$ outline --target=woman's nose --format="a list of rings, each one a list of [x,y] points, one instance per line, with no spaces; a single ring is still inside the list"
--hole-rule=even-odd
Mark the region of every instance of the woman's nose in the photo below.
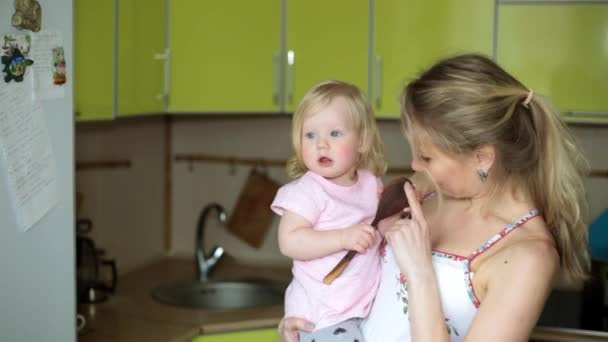
[[[412,160],[411,165],[412,170],[416,172],[418,172],[422,171],[422,167],[420,162],[419,162],[417,158],[414,157]]]

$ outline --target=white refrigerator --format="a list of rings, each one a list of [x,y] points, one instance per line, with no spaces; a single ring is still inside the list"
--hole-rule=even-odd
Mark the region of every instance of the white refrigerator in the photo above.
[[[55,32],[55,38],[60,38],[64,53],[66,82],[61,85],[54,85],[40,92],[51,91],[47,99],[40,95],[38,100],[46,128],[45,135],[51,151],[55,171],[49,174],[54,177],[55,195],[45,200],[54,204],[39,217],[25,230],[20,223],[15,205],[17,199],[7,175],[9,168],[7,157],[0,158],[0,341],[14,342],[19,341],[51,341],[63,342],[76,341],[75,254],[74,210],[74,133],[73,110],[73,0],[37,0],[41,10],[41,33]],[[15,8],[15,0],[0,0],[0,45],[4,44],[6,35],[20,36],[32,31],[15,29],[11,24]],[[3,88],[22,92],[24,83],[30,90],[35,87],[27,76],[18,84],[15,78],[5,82],[6,71],[0,74]],[[37,60],[26,68],[26,74],[34,71],[33,66],[40,66],[51,61],[52,57],[47,60]],[[0,97],[0,111],[12,104]],[[9,126],[0,119],[0,131]],[[44,75],[38,82],[48,82]],[[2,63],[0,70],[4,70],[7,64]],[[39,195],[35,190],[30,196]],[[30,161],[35,166],[37,161]],[[25,135],[31,132],[26,130]]]

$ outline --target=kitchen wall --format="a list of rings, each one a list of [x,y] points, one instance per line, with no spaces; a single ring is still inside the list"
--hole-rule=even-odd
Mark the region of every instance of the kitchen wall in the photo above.
[[[164,255],[163,248],[164,238],[163,231],[164,209],[163,199],[164,161],[164,122],[161,117],[138,120],[118,120],[106,122],[77,123],[75,141],[77,162],[127,160],[131,162],[130,168],[117,168],[82,170],[76,172],[76,191],[83,194],[82,203],[76,214],[80,218],[90,218],[93,223],[93,228],[89,235],[93,238],[97,247],[106,250],[106,257],[115,259],[120,274]]]
[[[163,203],[164,159],[164,119],[157,117],[134,120],[121,119],[106,123],[77,124],[76,160],[106,159],[130,159],[133,165],[127,169],[91,170],[77,172],[77,190],[83,192],[85,197],[79,216],[91,217],[95,225],[92,236],[99,245],[107,250],[109,256],[117,259],[120,274],[164,255],[164,208]],[[286,159],[290,156],[290,117],[285,115],[267,116],[174,116],[172,122],[172,154],[188,153],[247,158]],[[204,162],[198,163],[174,162],[172,170],[172,218],[171,255],[193,257],[196,223],[201,209],[209,203],[216,202],[224,206],[230,214],[250,170],[248,166]],[[261,248],[255,249],[237,239],[211,218],[205,237],[207,248],[214,244],[221,245],[241,262],[282,266],[288,266],[290,261],[280,255],[276,240],[276,218],[269,230]],[[608,126],[587,126],[573,125],[572,129],[589,159],[594,169],[608,170],[608,154],[604,151],[608,145]],[[410,158],[409,150],[402,136],[399,121],[382,119],[379,123],[383,138],[387,146],[387,158],[391,166],[406,166]],[[608,178],[588,178],[587,183],[591,219],[597,217],[608,205]],[[269,167],[269,176],[281,183],[288,181],[283,168]],[[387,175],[388,179],[396,175]]]

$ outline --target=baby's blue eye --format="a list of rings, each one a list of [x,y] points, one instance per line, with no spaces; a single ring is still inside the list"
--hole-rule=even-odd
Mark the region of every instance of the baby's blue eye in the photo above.
[[[330,133],[331,137],[339,137],[343,135],[342,131],[338,130],[332,130]]]
[[[315,135],[315,133],[313,132],[307,132],[306,134],[305,132],[305,137],[308,139],[314,139]]]

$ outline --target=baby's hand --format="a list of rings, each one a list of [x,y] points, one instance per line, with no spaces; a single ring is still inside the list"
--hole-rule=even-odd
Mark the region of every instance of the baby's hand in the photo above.
[[[379,238],[377,231],[370,225],[364,224],[357,224],[347,228],[340,230],[341,234],[341,244],[343,249],[353,250],[359,253],[365,253],[369,248],[373,246],[377,238]]]

